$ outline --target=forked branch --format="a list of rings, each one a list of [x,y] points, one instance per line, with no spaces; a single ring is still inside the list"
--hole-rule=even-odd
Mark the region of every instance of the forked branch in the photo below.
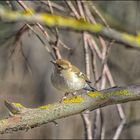
[[[36,127],[46,123],[55,121],[55,120],[59,119],[73,115],[78,114],[86,110],[90,110],[91,111],[104,106],[110,105],[127,102],[130,101],[140,100],[140,85],[132,85],[134,86],[122,87],[112,88],[100,91],[101,92],[90,92],[83,94],[70,98],[64,99],[63,103],[58,103],[50,104],[36,108],[27,108],[17,103],[10,103],[6,102],[6,105],[12,115],[9,118],[0,120],[0,132],[1,134],[21,130],[28,130],[28,129]]]
[[[134,36],[136,35],[132,35],[122,32],[120,32],[116,30],[106,27],[98,23],[93,24],[85,21],[84,19],[76,19],[72,17],[64,17],[57,15],[45,13],[34,13],[36,12],[32,9],[27,9],[27,10],[23,12],[19,11],[14,11],[7,9],[1,5],[0,6],[0,19],[3,21],[10,21],[8,22],[14,21],[16,22],[21,21],[29,23],[37,23],[44,24],[51,27],[67,28],[72,29],[78,31],[87,31],[93,33],[97,35],[100,35],[110,40],[114,40],[119,43],[123,44],[130,47],[140,49],[140,35]]]

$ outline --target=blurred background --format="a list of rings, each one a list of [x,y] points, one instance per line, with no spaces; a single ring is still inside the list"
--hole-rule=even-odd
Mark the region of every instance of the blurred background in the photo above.
[[[82,33],[73,31],[72,30],[51,28],[43,25],[44,28],[53,43],[51,45],[37,25],[31,25],[33,29],[40,36],[41,41],[34,32],[30,29],[19,34],[18,33],[25,24],[20,22],[16,23],[12,23],[0,21],[0,114],[0,118],[8,117],[8,111],[4,105],[4,100],[7,100],[11,102],[16,102],[32,108],[58,101],[63,95],[63,93],[55,89],[51,84],[50,77],[53,67],[50,61],[52,58],[50,54],[45,48],[49,48],[54,55],[55,44],[57,40],[57,35],[60,41],[57,46],[58,50],[58,54],[61,54],[61,57],[67,59],[81,69],[81,71],[86,72],[85,57],[89,57],[90,67],[90,78],[94,86],[99,89],[107,88],[113,86],[113,85],[122,86],[134,84],[140,84],[140,56],[140,51],[135,49],[131,49],[125,46],[90,34],[90,42],[94,41],[93,45],[86,47],[84,38]],[[1,4],[15,10],[24,10],[25,6],[32,8],[38,12],[46,12],[66,16],[70,16],[78,18],[82,16],[89,22],[98,22],[104,25],[115,29],[119,31],[127,32],[133,34],[138,34],[140,30],[140,16],[139,11],[140,5],[140,1],[63,1],[45,1],[39,0],[37,1],[25,1],[21,3],[17,1],[0,1]],[[99,111],[95,110],[90,113],[90,118],[93,128],[93,134],[94,138],[113,138],[123,119],[125,119],[125,123],[119,137],[125,139],[136,139],[140,138],[139,128],[140,130],[140,109],[139,111],[140,101],[136,101],[123,104],[120,108],[121,112],[124,112],[122,119],[119,114],[116,106],[108,106],[103,108]],[[75,115],[59,120],[57,120],[58,126],[55,126],[52,122],[30,130],[26,132],[22,131],[16,132],[9,134],[0,135],[1,140],[3,138],[23,139],[27,138],[32,139],[84,139],[84,129],[83,122],[80,115]],[[113,79],[112,84],[103,71],[104,63],[107,65]],[[98,49],[102,55],[106,48],[105,58],[99,57]]]

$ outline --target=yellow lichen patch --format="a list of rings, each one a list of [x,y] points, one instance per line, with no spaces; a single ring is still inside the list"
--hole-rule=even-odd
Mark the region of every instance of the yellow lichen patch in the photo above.
[[[22,108],[27,108],[25,107],[19,103],[12,103],[16,106]]]
[[[97,91],[93,91],[95,92],[92,91],[90,92],[88,92],[87,95],[94,98],[99,97],[100,98],[104,98],[103,94]]]
[[[30,8],[29,8],[23,11],[24,16],[25,15],[32,15],[34,12],[34,10]]]
[[[129,91],[125,89],[124,90],[116,91],[115,91],[105,94],[105,97],[118,96],[128,96],[129,95]]]
[[[15,109],[10,110],[10,112],[14,114],[16,114],[20,112]]]
[[[137,36],[131,35],[124,33],[123,32],[122,37],[128,41],[132,42],[133,43],[134,42],[140,44],[140,35],[138,34]]]
[[[44,13],[41,14],[37,17],[44,21],[47,25],[52,26],[56,25],[56,24],[55,20],[59,17],[56,17],[53,15],[48,14]]]
[[[41,106],[38,108],[47,109],[52,105],[49,104],[47,105]]]
[[[115,95],[120,95],[124,96],[129,94],[128,90],[124,89],[124,90],[117,91],[116,90]]]
[[[82,22],[85,22],[87,20],[85,19],[82,17],[81,16],[78,20]]]
[[[119,95],[128,95],[129,94],[128,90],[124,89],[125,90],[121,90],[119,91]]]
[[[91,30],[95,32],[100,32],[103,28],[104,27],[100,24],[92,24]]]
[[[65,103],[79,103],[83,101],[84,100],[81,96],[77,96],[72,98],[67,98],[62,101]]]
[[[139,42],[140,44],[140,33],[138,33],[136,38],[137,42]]]
[[[45,13],[41,13],[39,18],[40,18],[45,22],[46,22],[47,25],[52,26],[56,25],[57,26],[70,27],[74,28],[78,30],[86,30],[84,29],[89,30],[95,32],[100,32],[103,28],[104,27],[100,24],[92,24],[88,22],[86,22],[83,18],[77,19],[69,17],[64,17],[57,15],[53,15]]]

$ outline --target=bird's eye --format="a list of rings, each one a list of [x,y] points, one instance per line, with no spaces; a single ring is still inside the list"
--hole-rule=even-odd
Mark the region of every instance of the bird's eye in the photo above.
[[[57,64],[58,68],[62,68],[60,67],[62,66],[58,65]]]

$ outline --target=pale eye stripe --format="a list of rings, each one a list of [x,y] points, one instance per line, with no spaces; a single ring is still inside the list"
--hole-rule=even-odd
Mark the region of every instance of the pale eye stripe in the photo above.
[[[61,72],[60,76],[63,77],[62,73]]]

